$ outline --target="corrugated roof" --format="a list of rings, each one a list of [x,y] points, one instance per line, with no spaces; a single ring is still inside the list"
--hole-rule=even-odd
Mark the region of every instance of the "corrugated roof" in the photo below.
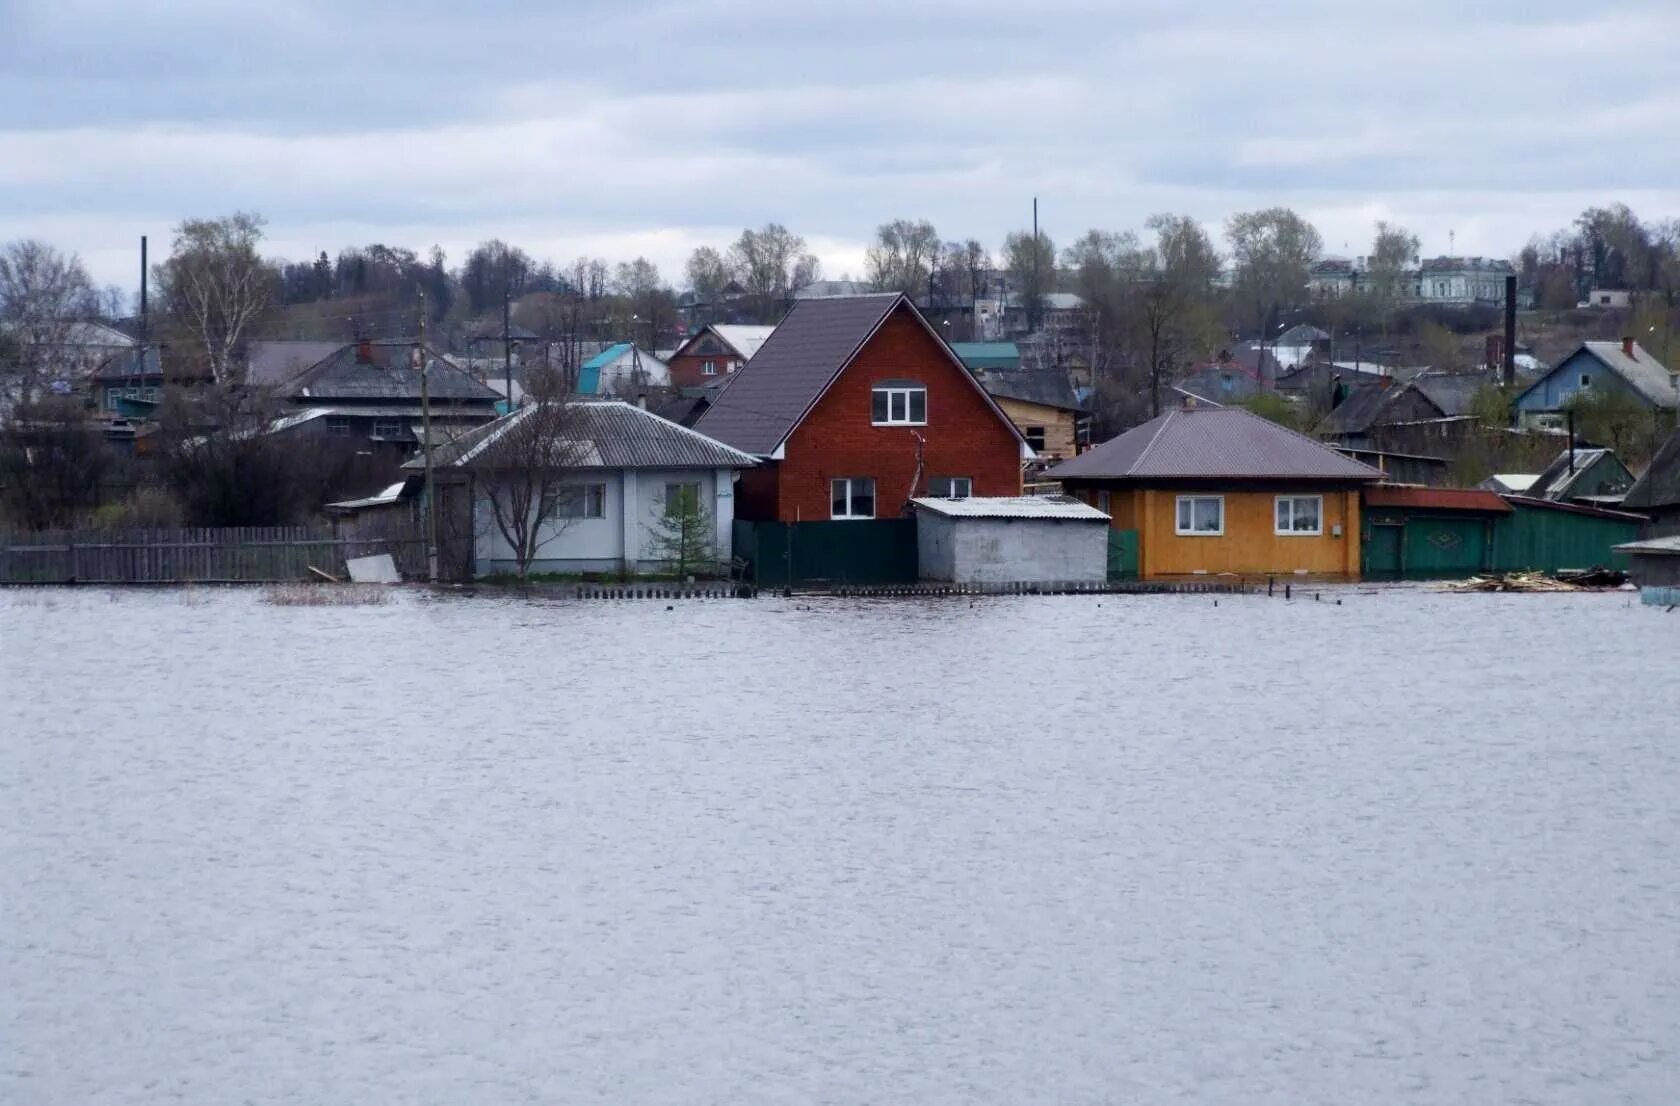
[[[1372,481],[1383,479],[1381,471],[1355,461],[1318,442],[1238,407],[1213,409],[1174,409],[1046,472],[1049,479],[1077,478],[1123,480],[1232,478],[1241,479]]]
[[[414,343],[408,339],[367,342],[371,362],[358,361],[358,343],[348,343],[286,383],[286,390],[297,400],[315,401],[345,399],[409,399],[418,401],[421,393],[419,371],[411,367],[410,354]],[[432,400],[492,404],[499,398],[499,394],[471,377],[429,346],[425,349],[430,365],[430,392]]]
[[[902,298],[897,293],[798,301],[749,363],[735,374],[696,424],[696,429],[746,452],[767,456],[779,447],[806,412]]]
[[[1319,434],[1359,434],[1370,430],[1377,422],[1383,410],[1395,397],[1400,390],[1387,388],[1378,382],[1350,382],[1347,396],[1328,413],[1316,429]]]
[[[609,346],[582,363],[580,368],[584,370],[594,369],[598,370],[614,362],[632,348],[632,344],[628,342],[620,342]]]
[[[601,468],[745,468],[757,463],[753,457],[695,431],[679,425],[629,403],[611,400],[568,400],[561,430],[566,440],[579,447],[569,452],[582,459],[576,467]],[[497,440],[541,408],[529,405],[481,427],[477,427],[434,452],[434,465],[449,467],[493,457]],[[408,462],[404,468],[423,467],[423,458]]]
[[[1491,475],[1479,486],[1485,490],[1496,491],[1502,490],[1515,493],[1527,492],[1538,478],[1538,474],[1503,473]],[[1492,486],[1496,482],[1498,487]]]
[[[711,326],[712,331],[743,357],[749,359],[755,355],[777,328],[773,326],[759,325],[738,325],[726,324]]]
[[[1441,373],[1426,371],[1414,377],[1410,383],[1436,406],[1446,417],[1469,414],[1476,393],[1492,382],[1484,373]]]
[[[1653,555],[1669,555],[1680,556],[1680,536],[1670,536],[1621,544],[1613,547],[1613,551],[1627,553]]]
[[[342,348],[343,342],[327,341],[303,341],[262,340],[251,342],[247,350],[246,381],[254,385],[279,385],[302,373]]]
[[[1632,509],[1654,508],[1680,505],[1680,429],[1669,436],[1658,450],[1647,469],[1636,481],[1623,500],[1623,506]]]
[[[1020,368],[1021,358],[1019,347],[1013,342],[952,342],[950,347],[971,370],[985,369],[989,370],[998,369],[1015,370]]]
[[[1516,398],[1518,402],[1552,375],[1562,370],[1567,362],[1583,352],[1597,360],[1655,406],[1674,410],[1677,400],[1675,377],[1663,364],[1636,342],[1632,343],[1632,355],[1625,354],[1619,341],[1588,341],[1568,357],[1559,362],[1558,366],[1535,381]]]
[[[949,517],[1031,519],[1049,519],[1108,522],[1109,515],[1071,496],[1050,496],[976,497],[952,499],[948,498],[920,497],[910,500],[918,508]]]
[[[1649,520],[1643,515],[1624,511],[1514,494],[1501,494],[1501,497],[1514,507],[1522,507],[1551,510],[1597,517],[1618,519],[1625,521],[1644,522]]]
[[[1431,488],[1397,485],[1374,485],[1363,490],[1363,498],[1366,506],[1482,512],[1487,513],[1509,514],[1514,511],[1497,493],[1476,489]]]
[[[1586,448],[1578,446],[1572,450],[1564,449],[1523,492],[1532,497],[1560,500],[1574,498],[1577,490],[1585,494],[1603,494],[1621,489],[1612,488],[1592,489],[1577,487],[1591,468],[1607,458],[1613,461],[1618,469],[1622,468],[1621,463],[1612,450],[1596,447]],[[1626,478],[1631,482],[1631,473]]]

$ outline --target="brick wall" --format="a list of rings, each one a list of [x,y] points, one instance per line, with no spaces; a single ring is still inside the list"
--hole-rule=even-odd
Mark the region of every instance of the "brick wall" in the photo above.
[[[1020,495],[1021,489],[1020,446],[1006,421],[1000,418],[959,366],[948,357],[903,306],[883,326],[795,432],[787,444],[786,459],[777,466],[777,518],[783,521],[829,519],[831,478],[872,476],[876,482],[876,518],[897,518],[904,510],[917,464],[916,432],[924,437],[922,479],[914,494],[925,494],[929,477],[969,476],[974,496]],[[871,385],[885,380],[915,380],[927,388],[928,425],[915,428],[871,426]]]

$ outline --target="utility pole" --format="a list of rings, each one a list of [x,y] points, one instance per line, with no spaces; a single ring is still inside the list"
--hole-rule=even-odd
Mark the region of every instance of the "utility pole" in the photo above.
[[[504,354],[504,371],[507,407],[509,412],[513,411],[514,404],[512,392],[512,374],[510,312],[511,314],[510,289],[504,273],[504,301],[503,324]]]
[[[135,386],[143,388],[146,357],[149,344],[148,283],[148,237],[142,234],[140,242],[141,275],[140,292],[140,341],[135,364]],[[160,353],[160,374],[162,366]]]
[[[427,569],[429,582],[435,586],[439,580],[438,510],[434,478],[429,391],[429,363],[425,353],[426,296],[423,287],[419,292],[419,326],[418,339],[411,352],[411,366],[418,370],[420,377],[422,416],[422,450],[424,458],[424,497],[426,505],[427,547]]]
[[[1041,288],[1038,209],[1038,201],[1036,195],[1032,200],[1033,218],[1033,239],[1032,243],[1033,255],[1034,287],[1028,315],[1029,328],[1036,328],[1040,307],[1039,293]]]

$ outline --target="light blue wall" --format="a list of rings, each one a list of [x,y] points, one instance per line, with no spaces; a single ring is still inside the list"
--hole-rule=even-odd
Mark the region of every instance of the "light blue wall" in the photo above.
[[[1515,405],[1518,415],[1555,411],[1564,406],[1580,389],[1581,378],[1585,376],[1591,380],[1590,391],[1617,391],[1633,396],[1643,404],[1647,404],[1642,396],[1595,357],[1583,350],[1576,353],[1557,366],[1529,391],[1518,399]]]

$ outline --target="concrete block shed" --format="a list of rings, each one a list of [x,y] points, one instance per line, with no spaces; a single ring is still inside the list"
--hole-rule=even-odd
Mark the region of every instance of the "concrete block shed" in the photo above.
[[[918,571],[923,580],[964,584],[999,584],[1104,583],[1107,573],[1109,515],[1070,496],[1015,496],[948,499],[927,497],[912,499],[917,521]]]

